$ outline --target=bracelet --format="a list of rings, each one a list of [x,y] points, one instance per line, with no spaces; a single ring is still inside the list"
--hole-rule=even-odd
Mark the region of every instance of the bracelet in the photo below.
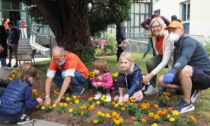
[[[46,95],[45,98],[50,98],[50,96]]]

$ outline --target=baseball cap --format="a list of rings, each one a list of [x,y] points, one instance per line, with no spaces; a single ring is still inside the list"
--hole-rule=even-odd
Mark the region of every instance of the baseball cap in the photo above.
[[[182,24],[178,21],[173,21],[169,24],[170,25],[166,27],[165,30],[168,30],[170,28],[179,28],[184,29]]]

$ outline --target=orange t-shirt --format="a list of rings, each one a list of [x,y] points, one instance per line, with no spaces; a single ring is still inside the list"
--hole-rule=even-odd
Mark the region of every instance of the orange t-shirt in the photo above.
[[[20,28],[26,28],[25,23],[25,21],[20,21]]]
[[[9,21],[5,21],[4,26],[6,30],[9,29],[9,24],[8,26]]]
[[[161,56],[163,55],[163,44],[164,36],[162,36],[160,40],[158,40],[158,36],[156,36],[156,49]]]
[[[88,76],[88,70],[87,68],[79,58],[78,56],[73,53],[68,53],[70,52],[66,51],[66,55],[65,57],[66,59],[64,64],[62,65],[58,65],[53,59],[51,62],[49,68],[51,70],[58,70],[62,72],[66,70],[75,69],[75,71],[76,71],[82,74],[84,78],[85,77],[87,80]]]

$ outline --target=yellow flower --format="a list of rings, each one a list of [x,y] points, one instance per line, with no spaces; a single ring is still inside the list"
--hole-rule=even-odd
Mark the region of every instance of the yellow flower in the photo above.
[[[170,122],[174,122],[175,120],[176,119],[171,117],[169,120]]]
[[[120,105],[116,104],[115,103],[114,107],[118,107]]]
[[[101,116],[99,115],[102,115],[102,113],[103,112],[99,111],[98,110],[97,115]]]
[[[50,102],[47,102],[47,104],[50,104]]]
[[[42,105],[41,110],[44,110],[45,108],[45,106],[43,106]]]
[[[110,114],[106,114],[106,118],[111,118],[111,115]]]
[[[171,116],[172,115],[167,115],[167,118],[170,118]]]
[[[100,115],[103,117],[105,117],[105,114],[103,113]]]
[[[154,123],[150,126],[158,126],[158,124],[156,123]]]
[[[83,115],[84,113],[84,111],[83,111],[79,113],[81,114],[79,115]]]
[[[123,120],[124,122],[123,118],[119,118],[119,120],[122,124]]]
[[[71,107],[68,111],[71,113],[72,111],[73,113],[73,109]]]
[[[173,116],[179,116],[180,115],[178,111],[176,110],[175,109],[172,113]]]
[[[120,109],[123,111],[126,109],[123,107]]]
[[[73,99],[77,99],[77,96],[73,96]]]
[[[161,117],[158,115],[154,115],[154,119],[159,119]]]
[[[66,107],[67,105],[67,103],[63,103],[63,106]]]
[[[112,116],[115,117],[117,114],[117,112],[112,112]]]
[[[95,98],[93,97],[91,97],[87,100],[91,101]]]
[[[146,119],[142,119],[141,121],[142,123],[146,123]]]
[[[70,97],[66,97],[66,101],[70,101],[72,99]]]
[[[115,72],[114,77],[118,77],[118,73],[116,73]]]
[[[99,121],[95,119],[94,121],[93,119],[93,123],[96,124],[99,122]]]
[[[149,113],[148,115],[149,117],[153,117],[154,115],[154,113]]]
[[[99,105],[100,103],[100,101],[98,101],[95,103]]]
[[[118,118],[121,116],[118,114],[116,114],[115,117]]]
[[[159,105],[155,104],[154,105],[154,106],[157,110],[159,107]]]
[[[114,122],[117,126],[118,125],[121,123],[119,120],[115,120]]]
[[[79,100],[75,100],[75,102],[77,105],[80,101]]]

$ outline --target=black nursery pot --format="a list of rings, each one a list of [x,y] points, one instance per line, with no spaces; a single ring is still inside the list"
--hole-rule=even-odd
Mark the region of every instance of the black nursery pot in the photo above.
[[[159,101],[159,107],[162,108],[167,106],[167,104],[162,102],[163,101]]]
[[[137,112],[133,111],[128,111],[129,115],[134,116],[135,116],[135,113]]]

